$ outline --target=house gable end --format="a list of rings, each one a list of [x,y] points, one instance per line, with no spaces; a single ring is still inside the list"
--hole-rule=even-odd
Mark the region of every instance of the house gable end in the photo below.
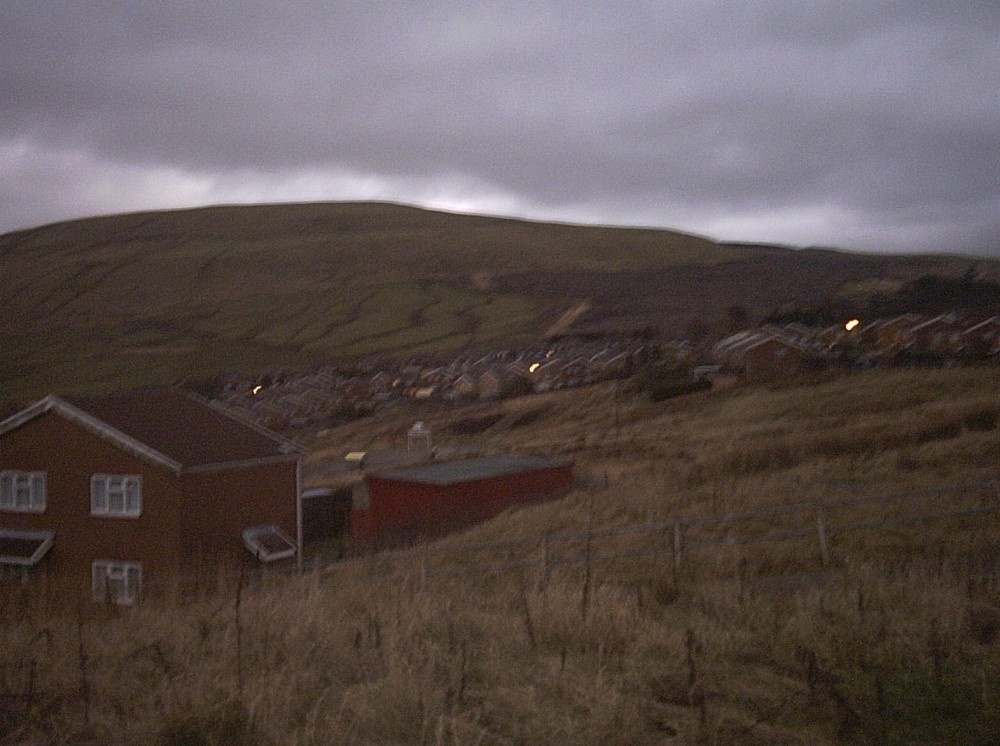
[[[164,454],[114,428],[54,395],[49,395],[0,423],[0,437],[47,413],[51,413],[76,424],[127,452],[142,459],[177,473],[181,471],[182,465]]]
[[[304,454],[301,446],[255,424],[243,420],[220,406],[180,391],[154,391],[147,393],[129,394],[99,399],[67,400],[52,394],[0,422],[0,437],[49,412],[81,426],[125,451],[178,474],[189,471],[210,471],[253,466],[282,461],[297,461]]]

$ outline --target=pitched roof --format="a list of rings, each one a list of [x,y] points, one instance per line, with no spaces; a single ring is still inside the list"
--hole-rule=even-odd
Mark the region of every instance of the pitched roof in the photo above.
[[[295,459],[303,453],[299,446],[265,429],[225,413],[210,403],[176,388],[164,388],[96,398],[59,397],[51,395],[0,422],[0,436],[45,413],[52,412],[77,423],[128,451],[178,472],[203,470],[261,462]]]

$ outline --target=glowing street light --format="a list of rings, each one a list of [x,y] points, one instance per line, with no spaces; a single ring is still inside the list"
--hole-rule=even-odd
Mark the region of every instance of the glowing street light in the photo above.
[[[850,319],[845,325],[845,331],[851,331],[858,327],[861,321],[857,319]]]

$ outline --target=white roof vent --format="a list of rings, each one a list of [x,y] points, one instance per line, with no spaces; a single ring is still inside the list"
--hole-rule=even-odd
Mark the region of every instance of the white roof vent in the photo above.
[[[409,431],[407,441],[407,447],[409,451],[418,450],[431,450],[431,429],[423,422],[418,420]]]

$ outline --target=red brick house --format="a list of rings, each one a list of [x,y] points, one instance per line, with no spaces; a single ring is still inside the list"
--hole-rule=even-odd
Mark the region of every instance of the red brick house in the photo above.
[[[162,389],[96,399],[73,399],[48,396],[0,422],[0,575],[17,576],[20,582],[36,581],[60,592],[131,605],[142,593],[170,593],[190,586],[193,579],[237,571],[247,562],[294,561],[302,534],[299,488],[300,447],[272,433],[230,416],[214,406],[177,389]]]

